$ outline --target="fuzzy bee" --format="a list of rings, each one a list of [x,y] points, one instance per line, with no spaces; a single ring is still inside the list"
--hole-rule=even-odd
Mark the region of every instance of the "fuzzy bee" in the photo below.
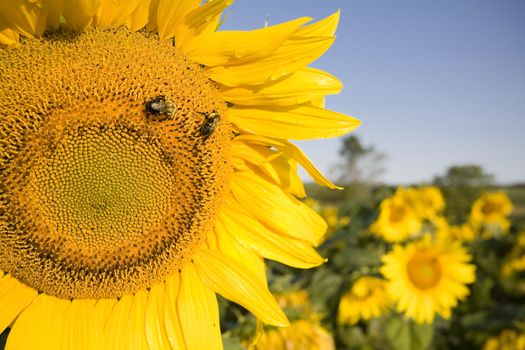
[[[147,118],[154,121],[162,121],[166,120],[174,114],[177,108],[175,103],[171,100],[166,99],[166,96],[160,95],[146,101],[145,106],[145,110],[147,114]]]
[[[199,129],[200,134],[204,137],[205,141],[216,129],[220,121],[220,114],[214,111],[205,116],[205,120],[204,122]]]

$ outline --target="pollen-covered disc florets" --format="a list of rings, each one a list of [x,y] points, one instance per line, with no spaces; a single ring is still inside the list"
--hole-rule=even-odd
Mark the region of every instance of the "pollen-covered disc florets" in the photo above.
[[[58,32],[39,39],[28,39],[15,49],[0,51],[0,223],[0,270],[8,272],[31,287],[48,294],[64,298],[103,298],[121,296],[150,286],[183,266],[212,227],[215,215],[230,174],[229,148],[231,129],[225,118],[219,118],[212,133],[203,136],[202,129],[210,123],[210,116],[225,116],[226,108],[217,89],[199,65],[192,62],[169,42],[159,42],[155,37],[120,29],[108,31],[93,30],[78,36],[69,32]]]

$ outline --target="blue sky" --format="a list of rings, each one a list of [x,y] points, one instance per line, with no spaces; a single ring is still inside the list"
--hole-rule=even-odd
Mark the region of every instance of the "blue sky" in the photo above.
[[[341,8],[341,19],[335,43],[329,51],[313,65],[339,77],[345,85],[343,93],[328,98],[327,107],[359,118],[364,122],[356,133],[365,145],[372,145],[387,155],[386,171],[381,180],[390,183],[406,183],[429,181],[436,175],[444,173],[448,165],[473,163],[480,164],[501,183],[525,182],[525,0],[244,0],[237,0],[223,29],[253,29],[263,26],[267,15],[271,25],[298,17],[307,16],[320,19]],[[324,173],[329,173],[329,168],[338,161],[339,139],[297,142]]]

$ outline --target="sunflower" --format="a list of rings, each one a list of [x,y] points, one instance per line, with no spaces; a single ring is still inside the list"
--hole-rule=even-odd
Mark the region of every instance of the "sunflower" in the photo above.
[[[264,350],[268,349],[277,350],[310,349],[315,350],[331,350],[335,349],[334,340],[331,333],[321,326],[322,315],[314,311],[307,290],[296,290],[283,293],[276,296],[277,301],[291,321],[290,327],[282,328],[277,328],[272,326],[258,329],[254,339],[243,343],[250,349],[259,349]]]
[[[525,350],[525,333],[518,333],[513,330],[503,330],[500,335],[493,337],[489,338],[483,346],[483,350]]]
[[[290,319],[290,327],[279,328],[271,326],[267,327],[263,327],[259,324],[254,338],[249,340],[245,339],[242,343],[249,349],[260,349],[291,350],[295,349],[330,350],[335,349],[334,340],[331,333],[321,326],[322,315],[315,311],[306,290],[301,289],[299,290],[289,291],[276,295],[276,300]]]
[[[444,198],[439,188],[432,186],[427,186],[425,187],[421,187],[416,189],[417,197],[417,209],[421,216],[422,217],[429,220],[433,220],[438,217],[439,213],[443,211],[445,207],[445,203]]]
[[[494,232],[492,231],[499,231],[505,233],[509,230],[510,223],[507,217],[512,211],[512,203],[507,195],[503,192],[483,193],[472,205],[469,220],[473,226],[483,231],[484,235],[488,237],[492,236]]]
[[[388,281],[388,293],[397,306],[397,310],[419,323],[431,323],[436,313],[445,318],[449,318],[451,314],[451,309],[457,305],[458,301],[463,299],[470,293],[466,285],[475,281],[475,266],[468,263],[472,258],[459,242],[449,243],[442,241],[432,240],[428,234],[420,240],[404,246],[396,245],[391,252],[382,257],[383,265],[380,270]]]
[[[466,242],[470,242],[474,241],[476,237],[476,233],[475,231],[469,223],[463,223],[465,224],[458,225],[454,225],[450,226],[450,236],[454,239],[461,240]]]
[[[338,317],[337,321],[341,324],[345,323],[352,324],[357,323],[360,319],[367,320],[372,318],[379,317],[387,311],[390,305],[390,300],[386,291],[386,282],[381,279],[369,276],[363,276],[356,280],[349,291],[342,296],[339,304]]]
[[[457,240],[465,242],[470,242],[474,241],[477,237],[476,232],[470,223],[464,223],[460,225],[450,225],[445,217],[437,216],[433,221],[435,229],[435,236],[439,239],[450,240],[454,241]]]
[[[303,289],[299,289],[301,290],[290,291],[276,295],[276,300],[280,306],[284,309],[291,309],[299,313],[303,313],[308,314],[312,313],[310,299],[308,292]]]
[[[333,336],[325,329],[317,323],[309,320],[298,320],[291,323],[290,327],[273,329],[268,330],[261,334],[255,346],[256,350],[308,350],[335,350],[335,346]]]
[[[380,212],[378,217],[374,223],[370,226],[370,231],[389,242],[400,242],[412,236],[418,235],[422,226],[422,220],[416,208],[417,194],[414,189],[410,189],[398,188],[392,197],[383,200],[380,205]]]
[[[268,325],[284,326],[290,323],[267,288],[264,257],[300,268],[310,268],[325,262],[314,249],[327,229],[323,219],[296,198],[306,195],[296,170],[300,163],[318,183],[335,188],[288,139],[333,137],[352,131],[360,121],[323,108],[324,96],[340,92],[342,84],[332,75],[307,66],[325,52],[333,42],[339,13],[310,24],[307,17],[253,31],[218,31],[221,15],[233,0],[127,1],[99,0],[13,0],[0,2],[0,44],[8,48],[0,50],[0,169],[0,332],[11,326],[6,349],[118,349],[222,349],[216,293],[243,306]]]
[[[503,276],[508,276],[513,273],[521,272],[525,271],[525,231],[523,231],[517,235],[515,243],[510,251],[505,258],[505,261],[502,267],[502,272]]]
[[[311,208],[315,210],[326,222],[328,226],[327,231],[325,238],[327,239],[340,229],[347,226],[351,220],[348,215],[341,215],[339,207],[332,205],[322,204],[312,198],[307,198],[304,202]]]

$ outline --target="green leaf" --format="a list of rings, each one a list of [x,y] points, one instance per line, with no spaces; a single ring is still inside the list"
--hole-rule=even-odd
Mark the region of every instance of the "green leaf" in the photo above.
[[[367,344],[367,340],[366,336],[361,328],[357,326],[349,326],[346,325],[342,326],[337,326],[337,332],[338,340],[343,343],[345,347],[352,348],[361,348]]]
[[[342,277],[339,275],[325,268],[320,268],[314,273],[309,287],[309,291],[312,302],[316,309],[322,311],[326,311],[335,307],[338,300],[336,296],[340,288],[342,281]]]
[[[243,345],[242,347],[240,340],[237,338],[223,335],[223,342],[224,350],[246,350],[246,349]]]
[[[433,324],[418,324],[412,321],[404,319],[400,317],[392,317],[387,321],[386,330],[386,335],[393,349],[398,350],[424,350],[429,348],[432,341],[433,333]]]
[[[382,246],[374,244],[368,244],[364,245],[348,245],[342,250],[336,253],[330,260],[337,267],[347,269],[350,267],[355,268],[359,268],[365,266],[377,266],[381,265],[380,257],[385,254],[385,248]]]

